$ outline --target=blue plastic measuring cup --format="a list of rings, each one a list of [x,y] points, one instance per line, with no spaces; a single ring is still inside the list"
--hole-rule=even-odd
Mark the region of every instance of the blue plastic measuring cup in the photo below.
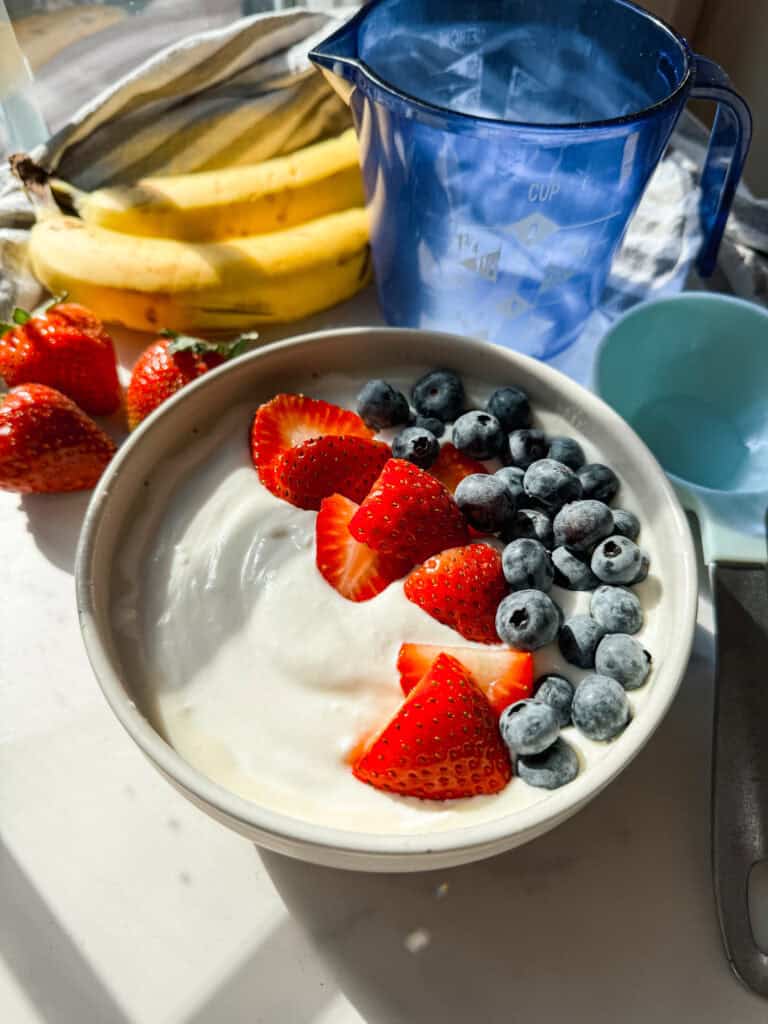
[[[754,990],[768,997],[768,951],[757,946],[748,911],[752,868],[768,858],[768,591],[765,512],[768,505],[768,311],[754,303],[715,294],[689,293],[637,306],[612,327],[598,349],[594,378],[595,390],[633,425],[668,471],[683,504],[698,519],[704,558],[710,572],[717,630],[717,670],[712,797],[713,870],[722,937],[729,961],[737,975]],[[664,566],[657,567],[663,583]]]
[[[363,171],[372,221],[372,248],[381,304],[387,320],[394,325],[436,328],[483,337],[545,359],[569,345],[597,303],[623,233],[688,98],[712,99],[719,104],[703,181],[701,212],[705,236],[698,269],[710,273],[751,138],[750,112],[717,64],[692,54],[685,40],[656,18],[625,0],[375,0],[309,54],[338,92],[349,102],[360,140]]]

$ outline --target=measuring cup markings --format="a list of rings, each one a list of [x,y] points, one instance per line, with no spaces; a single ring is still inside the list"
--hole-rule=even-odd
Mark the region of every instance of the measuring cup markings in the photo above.
[[[555,266],[547,266],[538,289],[539,294],[555,288],[567,281],[578,273],[577,268],[570,268]]]
[[[484,237],[460,227],[453,236],[457,257],[462,265],[468,269],[486,276],[492,275],[494,281],[497,274],[502,247],[497,235],[490,233]]]
[[[482,60],[479,54],[474,53],[459,58],[444,69],[444,72],[448,72],[461,78],[470,79],[475,82],[478,80],[482,72]]]
[[[522,245],[527,247],[540,244],[545,241],[561,228],[558,224],[537,210],[520,220],[508,225],[508,229]]]
[[[742,168],[750,135],[749,112],[716,65],[691,53],[683,39],[637,7],[619,0],[589,0],[440,0],[371,0],[344,26],[312,51],[311,58],[352,107],[357,124],[366,105],[379,112],[371,139],[361,146],[367,195],[376,181],[375,164],[383,168],[382,213],[372,220],[371,241],[384,317],[401,326],[420,323],[423,302],[438,325],[451,325],[468,296],[455,286],[455,274],[462,274],[476,301],[486,301],[480,288],[514,286],[524,301],[535,304],[534,285],[558,321],[543,337],[519,331],[514,347],[550,358],[572,341],[597,303],[616,247],[688,97],[704,97],[719,104],[701,204],[706,240],[698,263],[703,274],[711,271],[728,208]],[[444,222],[462,200],[467,220],[496,233],[497,240],[458,257]],[[587,263],[570,261],[565,237],[593,234]],[[415,253],[405,249],[423,237],[433,254],[428,278],[422,274]],[[441,178],[435,163],[442,142],[454,154],[455,173]],[[388,140],[399,131],[406,132],[409,175],[404,174],[403,149]],[[605,217],[610,228],[597,239]]]
[[[460,102],[472,108],[480,103],[481,93],[481,86],[478,82],[461,92],[452,94],[451,99],[451,103]]]
[[[461,266],[473,273],[475,273],[489,281],[494,282],[498,279],[499,261],[502,249],[498,249],[493,252],[487,253],[480,256],[469,257],[461,262]]]
[[[533,304],[528,302],[516,293],[504,299],[494,307],[496,311],[500,312],[506,320],[511,320],[516,319],[524,314],[533,308]]]
[[[520,97],[527,94],[528,97],[544,92],[544,86],[530,73],[516,64],[512,69],[503,110],[504,116],[511,119],[515,118],[516,109],[520,106]]]
[[[459,50],[467,46],[479,45],[485,40],[486,31],[484,27],[477,25],[462,28],[456,27],[436,32],[436,38],[439,45],[450,49]]]
[[[560,226],[560,229],[566,231],[583,229],[603,224],[616,218],[623,215],[623,211],[618,210],[590,221],[574,224],[565,224]]]
[[[533,182],[529,185],[527,196],[529,203],[546,203],[554,199],[561,192],[561,187],[559,183],[555,181],[543,181],[541,182]]]
[[[455,237],[456,246],[460,265],[466,270],[492,282],[496,281],[498,277],[502,248],[496,237],[492,236],[489,241],[484,242],[467,231],[459,231]]]
[[[500,324],[526,316],[529,325],[536,309],[556,319],[562,316],[563,309],[586,304],[591,299],[583,283],[569,293],[560,292],[560,287],[583,271],[592,250],[588,244],[580,246],[576,237],[576,248],[568,244],[572,236],[564,235],[565,246],[559,245],[560,262],[551,262],[547,246],[526,246],[516,242],[512,250],[500,243],[497,235],[490,232],[479,233],[468,225],[453,223],[451,234],[451,249],[456,277],[452,277],[452,287],[461,288],[465,301],[475,301],[486,313],[490,308]],[[468,292],[469,275],[477,279],[479,288],[483,281],[495,286],[491,305],[484,291]],[[550,333],[557,328],[556,324],[538,316],[536,322]],[[546,253],[546,262],[541,263],[531,259],[533,252]]]

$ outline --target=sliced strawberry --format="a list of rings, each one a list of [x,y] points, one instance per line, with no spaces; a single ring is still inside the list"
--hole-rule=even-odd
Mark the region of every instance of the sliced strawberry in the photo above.
[[[443,800],[496,793],[505,787],[512,775],[510,759],[499,733],[495,714],[485,697],[459,662],[448,655],[440,654],[424,677],[410,693],[388,724],[370,742],[353,767],[355,777],[377,788],[402,795],[434,800]]]
[[[347,528],[359,505],[338,493],[323,499],[316,521],[316,565],[324,579],[345,598],[357,602],[369,600],[381,592],[392,582],[405,576],[411,565],[396,556],[381,555],[354,539]]]
[[[403,692],[407,695],[427,672],[437,657],[442,653],[452,656],[470,673],[474,682],[484,693],[497,715],[511,703],[531,696],[533,689],[533,658],[530,653],[507,649],[492,650],[466,647],[410,643],[403,643],[398,654],[397,667]]]
[[[465,544],[468,539],[467,525],[457,505],[445,487],[428,473],[405,460],[389,459],[350,524],[350,531],[356,539],[383,553],[392,553],[410,559],[412,565],[443,549]]]
[[[308,440],[289,450],[279,457],[265,485],[276,495],[298,507],[306,509],[318,509],[323,498],[336,493],[341,494],[358,503],[363,500],[391,455],[390,447],[383,442],[356,437],[329,435]]]
[[[495,616],[498,605],[507,592],[507,585],[502,572],[501,557],[498,551],[482,542],[443,551],[426,561],[409,575],[404,587],[406,597],[440,622],[454,628],[467,640],[489,644],[500,642],[495,627]]]
[[[258,408],[253,421],[250,440],[252,461],[263,483],[268,487],[272,479],[273,467],[281,454],[311,438],[329,435],[346,435],[371,439],[374,435],[357,414],[327,402],[294,394],[279,394]]]
[[[472,474],[487,474],[488,470],[483,463],[461,452],[452,443],[446,443],[441,448],[437,459],[429,469],[430,474],[435,477],[453,494],[461,481],[465,477]]]

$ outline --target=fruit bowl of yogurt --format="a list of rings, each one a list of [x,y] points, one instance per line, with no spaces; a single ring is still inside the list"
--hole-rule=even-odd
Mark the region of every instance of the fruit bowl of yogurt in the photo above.
[[[165,777],[208,814],[262,846],[317,863],[362,870],[421,870],[470,862],[528,841],[569,817],[614,778],[648,740],[669,707],[686,667],[694,630],[698,584],[688,523],[663,472],[634,431],[601,401],[556,371],[512,351],[450,335],[388,328],[355,328],[304,336],[260,349],[213,371],[171,399],[134,432],[100,482],[88,511],[76,563],[77,594],[84,641],[100,686],[123,726]],[[455,698],[476,747],[447,747]],[[431,709],[436,724],[418,761],[409,762],[409,743],[419,744]],[[458,401],[436,368],[461,382]],[[400,745],[397,764],[386,759],[394,737]]]

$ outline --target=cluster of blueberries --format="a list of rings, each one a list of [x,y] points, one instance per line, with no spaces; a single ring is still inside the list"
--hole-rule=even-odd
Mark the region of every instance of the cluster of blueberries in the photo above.
[[[497,607],[496,628],[501,640],[517,650],[534,651],[557,640],[564,659],[580,668],[594,670],[575,687],[563,676],[551,675],[539,679],[534,698],[511,705],[500,717],[500,731],[517,764],[518,774],[532,785],[553,789],[573,780],[579,769],[575,752],[559,735],[561,728],[574,723],[590,740],[611,740],[625,728],[631,715],[626,692],[645,683],[652,659],[634,637],[644,623],[640,602],[629,587],[646,579],[650,561],[636,544],[641,524],[632,512],[608,507],[620,488],[618,477],[607,465],[587,463],[581,445],[571,437],[549,437],[533,426],[529,398],[522,390],[507,385],[492,392],[483,410],[465,411],[466,397],[461,378],[451,370],[436,369],[419,378],[412,390],[413,413],[407,398],[384,380],[369,380],[358,396],[358,413],[374,430],[402,426],[392,442],[393,455],[428,469],[437,458],[446,423],[453,422],[452,441],[457,449],[477,460],[499,459],[504,465],[494,473],[468,475],[459,484],[454,497],[470,525],[505,541],[501,564],[510,592]],[[567,619],[548,593],[554,584],[573,591],[592,591],[589,614]]]

